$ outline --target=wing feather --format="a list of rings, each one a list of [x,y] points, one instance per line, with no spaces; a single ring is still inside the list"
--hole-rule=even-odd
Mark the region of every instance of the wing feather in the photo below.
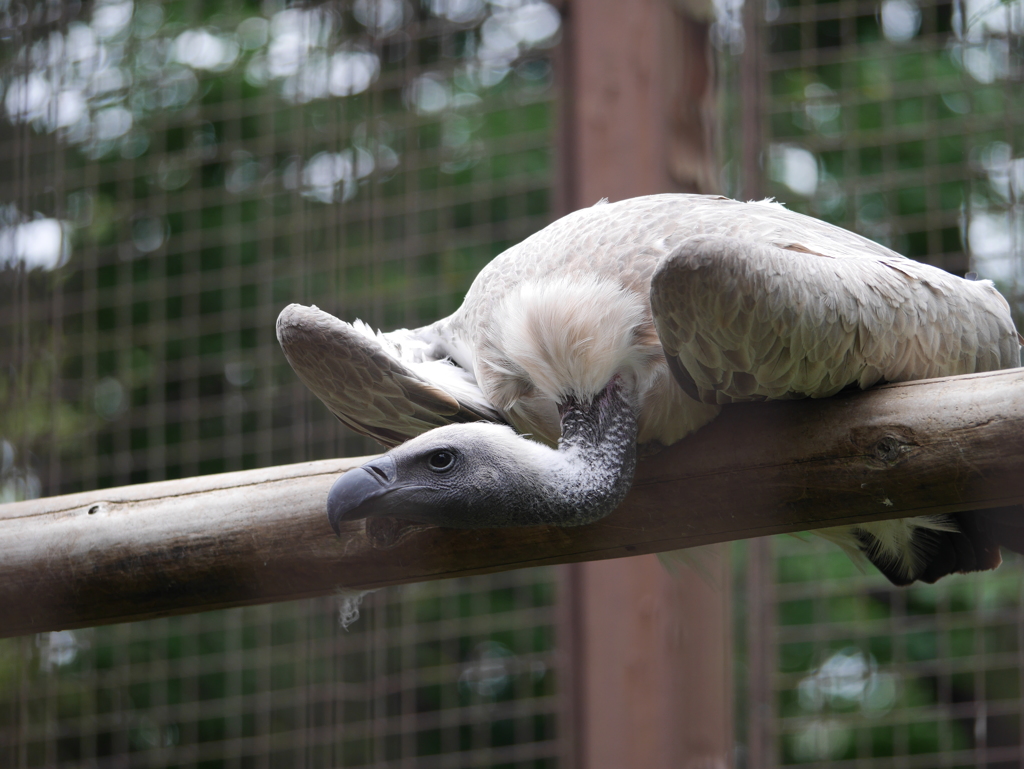
[[[398,358],[409,345],[385,345],[362,330],[316,308],[292,304],[282,310],[277,323],[277,336],[287,359],[301,380],[339,420],[355,431],[392,447],[433,428],[457,422],[482,421],[502,421],[497,412],[487,404],[472,378],[460,369],[419,349],[416,361]],[[431,373],[447,373],[446,382],[429,379]]]
[[[659,266],[651,281],[652,314],[664,348],[691,376],[703,401],[710,403],[801,397],[827,397],[854,383],[863,388],[881,381],[902,381],[1019,366],[1020,348],[1007,304],[988,281],[968,281],[899,256],[874,243],[857,253],[851,233],[845,233],[831,251],[818,232],[813,247],[788,247],[726,235],[701,235],[685,240]]]

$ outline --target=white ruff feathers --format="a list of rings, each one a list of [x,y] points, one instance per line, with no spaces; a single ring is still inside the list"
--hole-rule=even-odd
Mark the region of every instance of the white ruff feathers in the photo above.
[[[544,397],[556,403],[564,401],[568,395],[589,399],[601,392],[616,373],[631,381],[641,393],[649,384],[653,359],[661,355],[643,299],[626,291],[616,283],[590,276],[571,278],[559,277],[543,283],[525,282],[502,301],[492,327],[499,330],[501,337],[486,345],[482,373],[487,383],[488,396],[505,408],[512,407],[522,394],[522,382],[527,381]]]

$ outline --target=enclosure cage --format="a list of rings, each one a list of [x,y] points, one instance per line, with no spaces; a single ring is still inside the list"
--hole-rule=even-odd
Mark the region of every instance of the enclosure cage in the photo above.
[[[345,430],[299,383],[278,349],[273,326],[280,308],[294,300],[385,329],[429,323],[455,309],[480,266],[556,217],[559,46],[573,23],[573,5],[524,0],[351,0],[296,4],[234,0],[0,1],[0,395],[0,501],[377,451],[375,446]],[[562,673],[569,642],[555,633],[565,603],[554,568],[387,589],[366,597],[359,620],[344,630],[332,597],[0,640],[0,767],[568,767],[572,753]],[[1021,196],[1024,179],[1021,2],[760,0],[748,6],[723,0],[707,30],[717,50],[722,192],[757,191],[954,272],[995,279],[1022,319]],[[1024,635],[1020,558],[1012,557],[998,572],[899,590],[825,546],[784,537],[757,544],[770,558],[735,558],[737,765],[755,767],[787,764],[871,767],[1020,766]],[[744,165],[740,136],[753,138],[760,163]],[[744,81],[756,83],[756,100],[742,99]]]

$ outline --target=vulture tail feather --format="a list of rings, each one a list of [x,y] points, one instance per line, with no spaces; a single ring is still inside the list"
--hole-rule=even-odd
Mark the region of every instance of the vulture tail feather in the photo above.
[[[960,525],[967,525],[971,526],[996,542],[1001,546],[1015,553],[1024,554],[1024,505],[1013,505],[957,514],[958,523],[962,517],[966,520]]]
[[[881,546],[878,538],[862,527],[855,531],[862,553],[894,585],[905,586],[917,581],[932,584],[946,575],[990,570],[1000,566],[1001,560],[998,527],[993,526],[979,512],[972,511],[950,515],[947,523],[934,526],[922,525],[907,529],[908,538],[902,545],[903,553],[897,554]],[[1017,507],[1019,520],[1021,510]]]

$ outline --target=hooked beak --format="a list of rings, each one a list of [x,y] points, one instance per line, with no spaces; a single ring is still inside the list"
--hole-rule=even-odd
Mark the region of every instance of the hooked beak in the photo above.
[[[341,535],[340,524],[344,521],[358,520],[373,514],[373,502],[391,489],[397,474],[394,460],[386,455],[375,459],[360,467],[346,472],[337,479],[329,492],[327,504],[328,519],[335,533]]]

